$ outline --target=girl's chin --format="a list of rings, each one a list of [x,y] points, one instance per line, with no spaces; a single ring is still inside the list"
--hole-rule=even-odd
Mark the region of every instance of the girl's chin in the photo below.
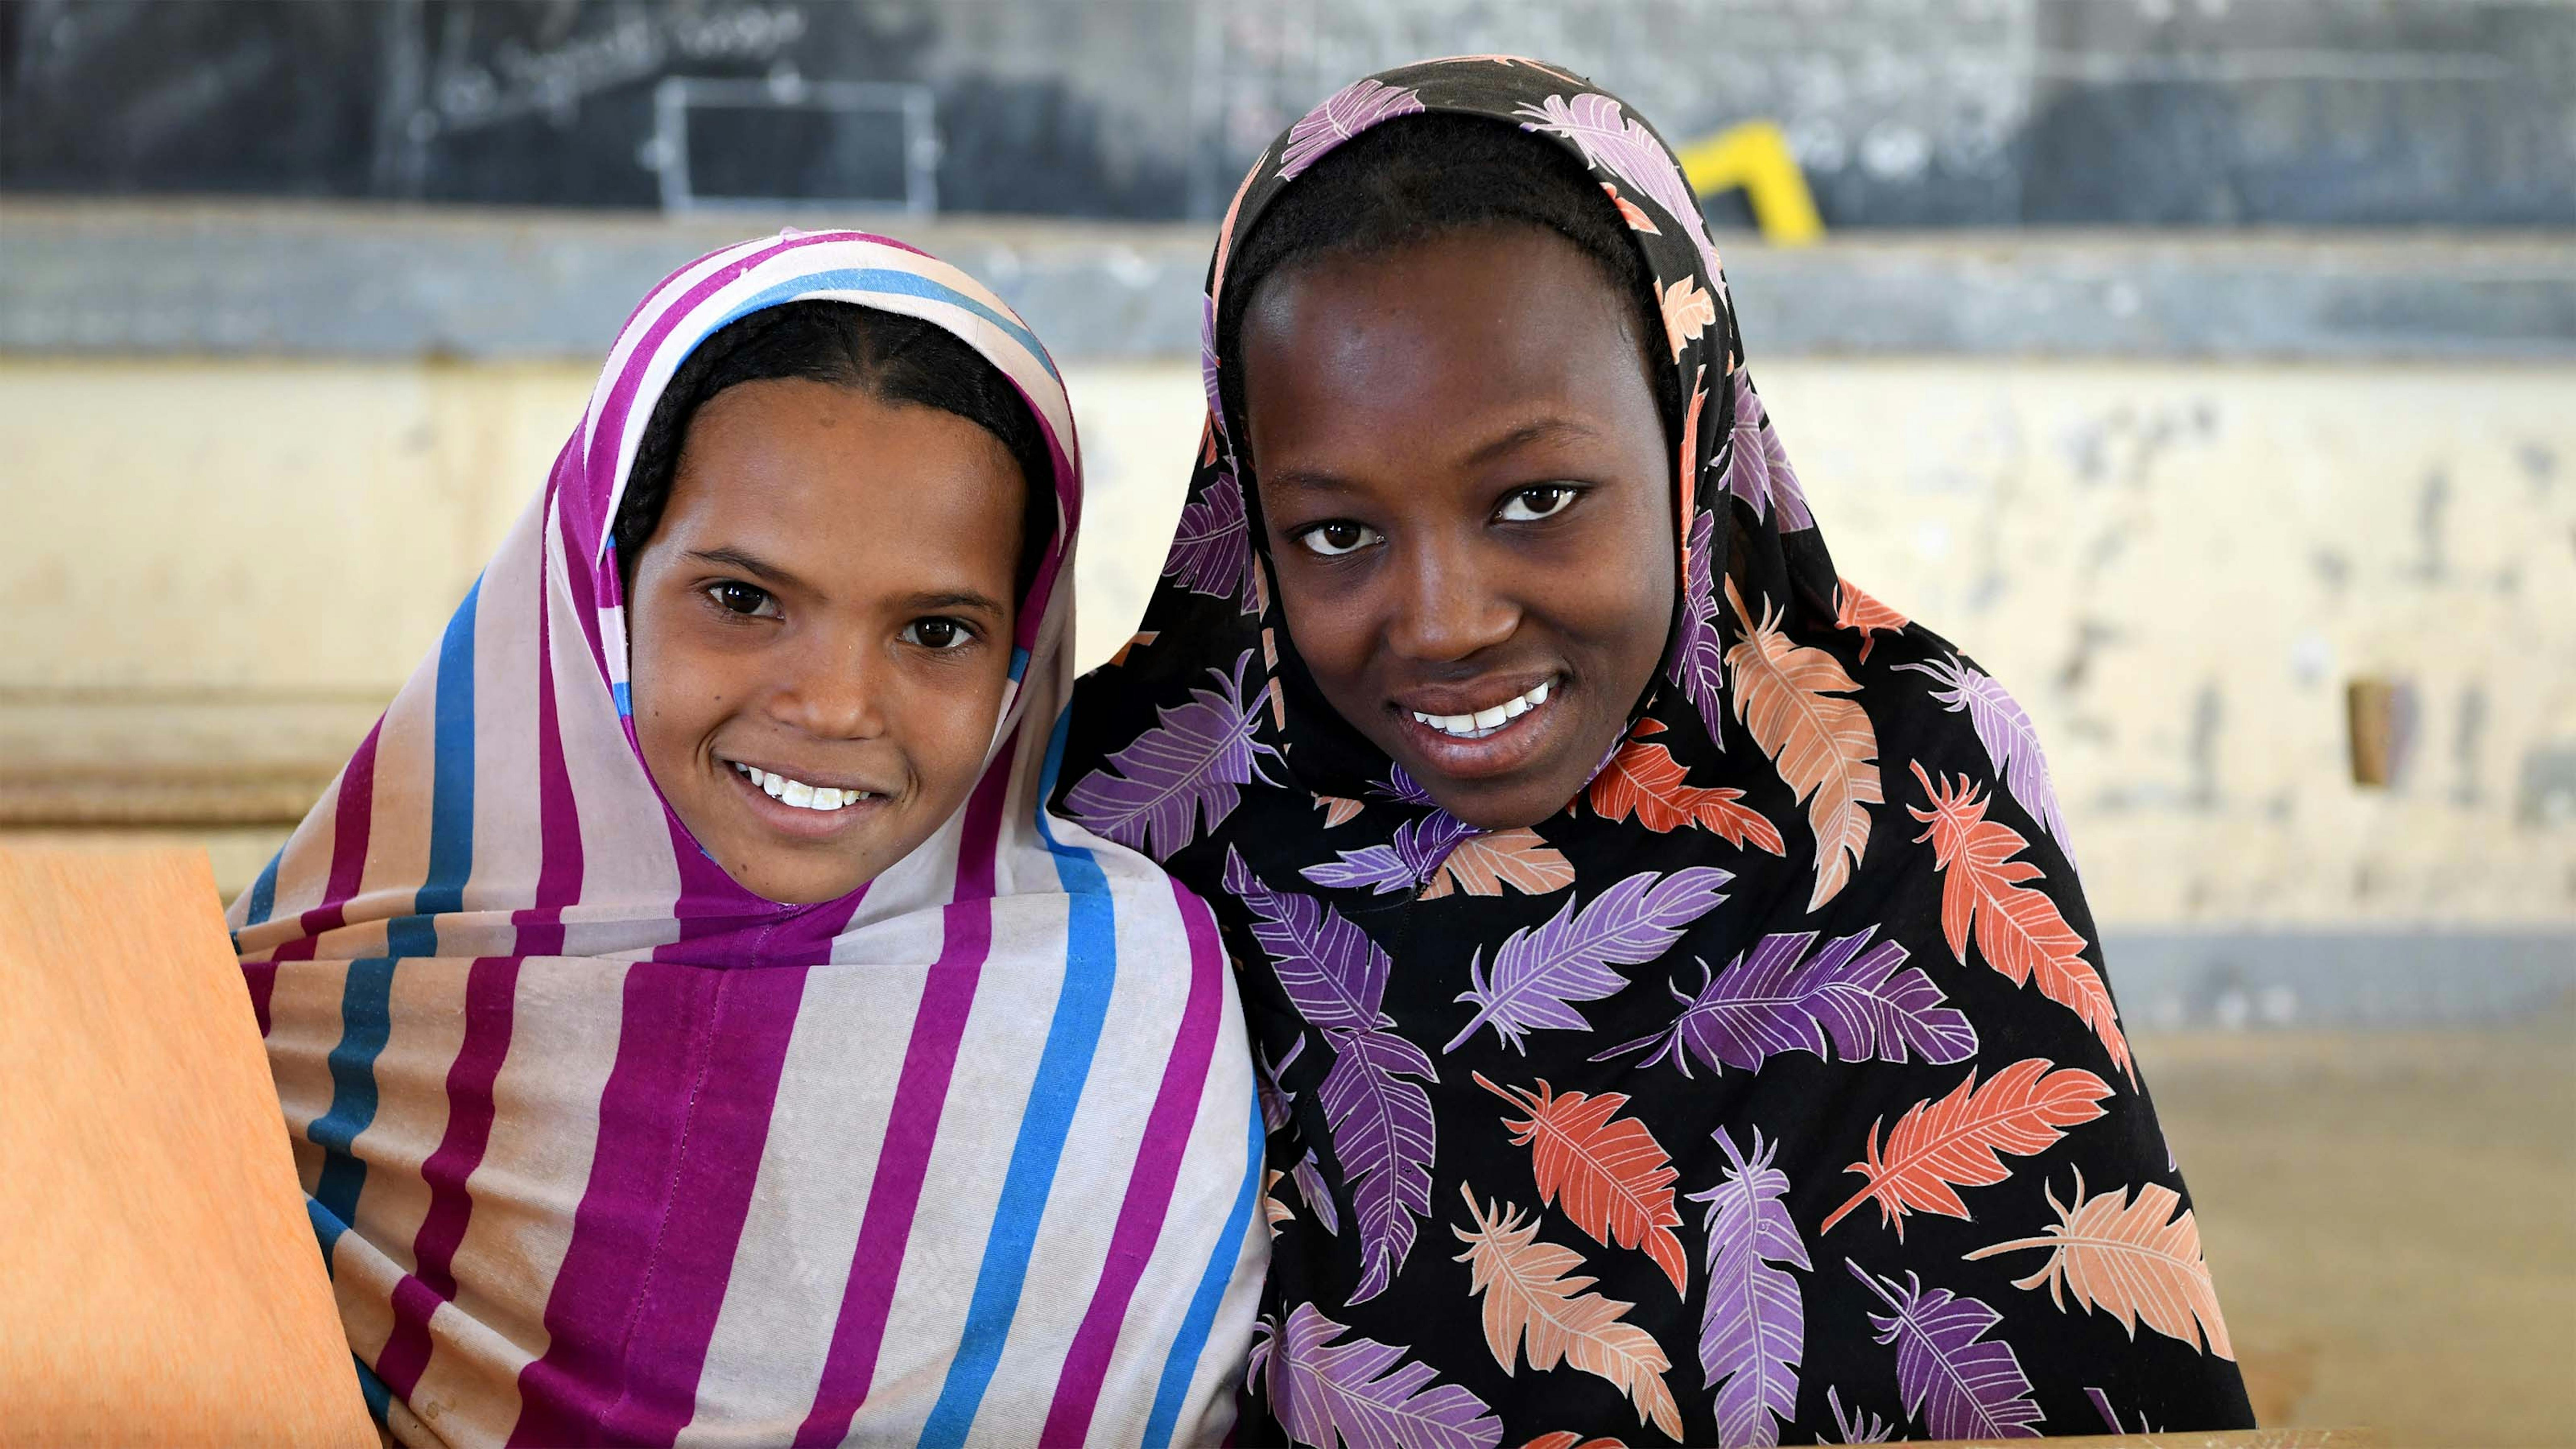
[[[839,899],[868,884],[877,873],[844,851],[821,852],[782,848],[774,843],[755,839],[735,842],[743,847],[735,850],[711,849],[710,854],[737,885],[769,901],[784,905],[812,905]]]

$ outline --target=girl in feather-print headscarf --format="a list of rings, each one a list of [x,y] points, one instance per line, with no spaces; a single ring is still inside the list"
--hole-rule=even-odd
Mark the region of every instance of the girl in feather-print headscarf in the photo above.
[[[2060,813],[2026,715],[1970,658],[1838,577],[1798,480],[1745,371],[1732,306],[1697,204],[1664,142],[1617,100],[1578,77],[1527,60],[1474,56],[1362,79],[1301,120],[1257,162],[1227,215],[1210,275],[1204,343],[1210,422],[1163,580],[1129,649],[1079,686],[1059,802],[1096,831],[1142,848],[1217,904],[1260,1060],[1273,1257],[1247,1378],[1248,1437],[1308,1444],[1747,1443],[2244,1427],[2252,1419],[2191,1212],[2109,993]]]

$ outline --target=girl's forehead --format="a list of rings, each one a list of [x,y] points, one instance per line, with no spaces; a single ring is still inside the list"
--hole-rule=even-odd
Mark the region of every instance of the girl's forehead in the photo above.
[[[1245,358],[1245,410],[1259,452],[1323,433],[1378,450],[1401,448],[1431,435],[1481,448],[1510,434],[1561,423],[1599,430],[1640,425],[1660,439],[1647,356],[1607,279],[1574,248],[1533,233],[1501,239],[1462,233],[1377,256],[1345,258],[1278,277],[1246,316],[1240,344]],[[1265,479],[1278,473],[1280,460],[1271,455],[1260,466]],[[1627,411],[1642,400],[1642,422]]]

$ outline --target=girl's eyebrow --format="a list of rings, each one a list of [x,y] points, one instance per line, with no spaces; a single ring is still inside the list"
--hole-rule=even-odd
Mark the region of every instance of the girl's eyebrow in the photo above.
[[[1600,432],[1587,424],[1568,418],[1546,417],[1520,425],[1478,446],[1465,455],[1464,462],[1471,466],[1489,461],[1533,442],[1581,439],[1594,440],[1601,438]]]
[[[1533,443],[1601,439],[1602,433],[1587,423],[1564,417],[1543,417],[1513,427],[1463,453],[1458,466],[1476,467]],[[1360,491],[1353,483],[1337,475],[1315,470],[1292,470],[1262,477],[1262,486],[1271,489],[1296,489],[1313,492],[1342,493]]]
[[[956,609],[978,610],[997,616],[1004,612],[1003,606],[981,592],[970,590],[949,590],[914,594],[903,600],[904,608],[917,610]]]
[[[726,545],[709,549],[688,551],[687,557],[705,564],[731,569],[751,575],[760,581],[795,588],[803,587],[803,581],[787,569],[737,547]]]

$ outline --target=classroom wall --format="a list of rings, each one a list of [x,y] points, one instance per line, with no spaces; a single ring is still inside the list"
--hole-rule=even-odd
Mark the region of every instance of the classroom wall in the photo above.
[[[2576,922],[2576,408],[2576,365],[2337,364],[1920,357],[1759,360],[1754,370],[1846,576],[1956,641],[2020,695],[2047,743],[2097,917],[2122,927],[2565,927]],[[0,357],[0,514],[36,551],[0,578],[0,763],[22,812],[40,786],[88,801],[44,830],[98,833],[152,815],[151,792],[227,795],[236,823],[198,825],[229,888],[253,874],[287,820],[329,775],[434,637],[500,534],[528,503],[592,383],[588,364]],[[1193,365],[1152,361],[1067,366],[1095,489],[1079,572],[1081,658],[1103,658],[1130,630],[1158,567],[1204,407]],[[2346,683],[2362,676],[2398,682],[2409,734],[2390,788],[2354,786],[2347,759]]]

